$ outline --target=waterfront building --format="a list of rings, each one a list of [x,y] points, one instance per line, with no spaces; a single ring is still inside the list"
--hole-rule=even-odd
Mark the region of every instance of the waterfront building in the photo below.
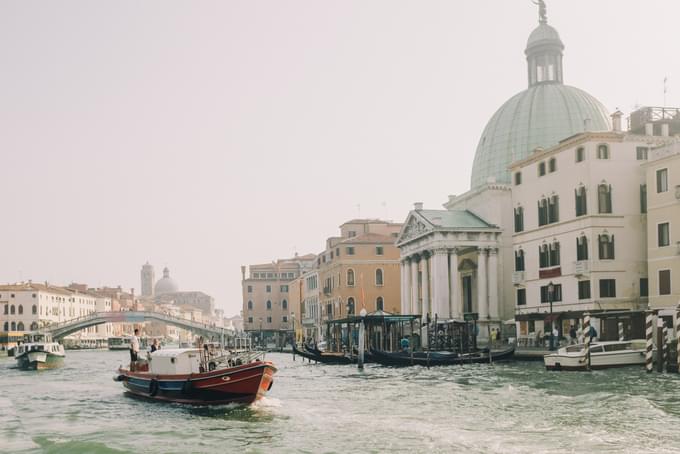
[[[155,274],[153,266],[147,261],[142,267],[141,272],[141,297],[148,297],[153,296],[154,288]]]
[[[651,309],[659,309],[662,315],[673,317],[680,303],[680,143],[675,143],[664,147],[658,148],[650,152],[649,160],[644,166],[647,194],[647,244],[649,287],[649,304]],[[680,109],[663,109],[665,115],[680,119]],[[675,122],[677,127],[679,122]]]
[[[400,294],[401,280],[399,266],[399,251],[395,245],[395,241],[403,224],[376,219],[354,219],[340,225],[340,236],[327,238],[325,250],[317,256],[316,263],[318,270],[317,288],[321,289],[319,315],[322,322],[360,313],[363,308],[369,313],[379,311],[394,313],[401,313]]]
[[[292,282],[305,272],[313,268],[316,256],[311,254],[285,259],[279,259],[273,262],[265,264],[255,264],[241,267],[244,328],[244,332],[251,333],[263,343],[274,343],[279,347],[292,333],[292,325],[291,316],[294,311],[289,305],[291,286]]]

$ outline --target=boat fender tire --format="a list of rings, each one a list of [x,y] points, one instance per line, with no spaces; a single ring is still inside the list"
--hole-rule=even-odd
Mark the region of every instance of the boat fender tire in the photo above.
[[[159,388],[158,380],[154,379],[152,379],[149,384],[149,395],[153,397],[157,395]]]
[[[213,371],[215,370],[217,365],[216,364],[215,362],[210,362],[208,365],[208,369],[209,371]]]
[[[125,375],[120,374],[116,376],[114,376],[113,380],[116,382],[121,382],[125,380]]]
[[[192,388],[193,387],[190,379],[187,379],[184,383],[182,387],[182,393],[184,394],[188,394],[191,392]]]
[[[273,385],[273,380],[271,381],[270,382],[268,386],[267,391],[271,390],[271,389]]]

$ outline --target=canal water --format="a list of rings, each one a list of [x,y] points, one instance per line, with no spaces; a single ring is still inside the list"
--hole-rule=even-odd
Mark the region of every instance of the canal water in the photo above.
[[[64,368],[52,371],[26,372],[15,369],[13,358],[0,358],[0,452],[93,453],[141,452],[156,453],[306,452],[310,453],[405,452],[527,453],[680,452],[680,375],[646,374],[642,369],[632,368],[582,373],[545,371],[540,363],[523,362],[432,368],[391,368],[369,365],[362,372],[351,366],[315,365],[292,360],[291,354],[268,354],[279,368],[272,390],[264,400],[250,407],[227,406],[206,408],[148,402],[125,396],[121,385],[111,380],[117,366],[127,360],[127,352],[82,351],[68,352]]]

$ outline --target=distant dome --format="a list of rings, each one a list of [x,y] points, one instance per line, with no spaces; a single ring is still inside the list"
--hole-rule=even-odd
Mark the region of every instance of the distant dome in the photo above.
[[[179,288],[176,282],[169,276],[169,270],[166,266],[163,270],[163,278],[157,281],[154,287],[154,294],[159,295],[178,292]]]
[[[610,129],[609,115],[606,108],[595,98],[582,90],[563,84],[562,53],[564,46],[556,29],[548,25],[544,4],[539,17],[539,26],[530,34],[525,51],[528,68],[529,87],[511,98],[498,109],[488,122],[481,136],[474,159],[471,178],[471,189],[492,182],[510,184],[508,167],[512,162],[526,158],[534,149],[541,147],[545,149],[555,145],[566,138],[586,130],[601,131]]]

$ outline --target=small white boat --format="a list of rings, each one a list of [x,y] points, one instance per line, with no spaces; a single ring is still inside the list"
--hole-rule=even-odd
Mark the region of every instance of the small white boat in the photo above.
[[[38,370],[55,368],[63,365],[65,355],[63,345],[52,341],[51,336],[41,333],[29,333],[24,335],[24,341],[16,347],[14,354],[18,368],[25,370]]]
[[[590,369],[601,369],[645,364],[646,348],[646,339],[637,339],[624,341],[608,341],[594,342],[590,344]],[[560,348],[556,353],[545,355],[544,361],[547,370],[588,370],[588,360],[584,351],[584,344],[577,344]]]

